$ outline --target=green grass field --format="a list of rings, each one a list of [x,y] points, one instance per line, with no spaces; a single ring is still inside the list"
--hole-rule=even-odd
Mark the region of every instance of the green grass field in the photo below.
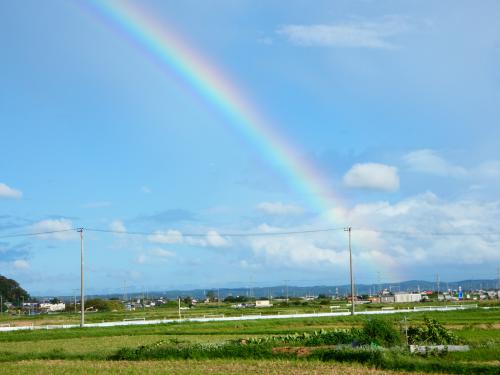
[[[191,359],[173,358],[155,360],[123,361],[109,360],[122,348],[137,348],[142,345],[151,346],[163,339],[186,348],[197,347],[201,344],[219,345],[232,340],[317,331],[321,329],[329,330],[361,327],[369,316],[358,316],[218,322],[196,323],[192,322],[155,325],[100,328],[83,328],[6,332],[0,333],[0,358],[3,373],[45,373],[144,373],[148,374],[167,373],[282,373],[292,374],[307,373],[353,374],[370,373],[377,374],[394,370],[399,374],[412,369],[412,373],[442,371],[444,364],[453,364],[452,373],[500,373],[500,309],[474,310],[385,315],[380,318],[394,323],[394,327],[399,327],[405,315],[409,324],[420,325],[426,316],[434,318],[445,324],[457,336],[471,346],[471,351],[464,353],[449,353],[441,357],[413,358],[396,354],[384,355],[384,362],[370,362],[355,356],[348,360],[335,358],[329,354],[310,359],[293,354],[286,357],[258,359],[248,358],[236,358],[230,353],[224,358]]]

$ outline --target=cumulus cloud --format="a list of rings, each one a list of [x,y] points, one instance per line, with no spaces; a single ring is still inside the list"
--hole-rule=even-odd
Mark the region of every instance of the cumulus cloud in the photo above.
[[[150,252],[151,255],[163,258],[167,258],[175,256],[175,253],[171,251],[160,248],[153,248],[155,249],[151,249]]]
[[[480,164],[477,169],[479,175],[480,175],[487,178],[499,178],[500,176],[500,161],[496,160],[489,160],[491,161],[486,161]]]
[[[171,251],[160,248],[154,248],[149,250],[138,255],[136,259],[136,263],[141,264],[153,264],[166,263],[167,259],[175,256],[175,253]]]
[[[373,268],[377,267],[386,273],[384,277],[402,278],[402,272],[412,271],[411,277],[429,277],[429,272],[435,272],[437,266],[448,269],[469,265],[477,268],[465,267],[470,270],[500,262],[500,253],[498,249],[499,236],[495,234],[500,226],[500,200],[487,202],[470,200],[462,200],[450,201],[441,199],[431,191],[394,202],[381,201],[359,204],[349,208],[335,208],[331,213],[339,223],[350,223],[353,228],[353,254],[355,269],[359,277],[368,278],[370,282],[374,282]],[[254,261],[266,266],[279,264],[288,267],[303,268],[320,271],[325,265],[341,275],[347,273],[348,267],[347,237],[341,229],[337,232],[316,233],[312,235],[274,236],[251,237],[240,243],[250,249],[255,259],[246,261]],[[309,228],[299,226],[280,228],[262,224],[256,230],[265,233],[306,230]],[[310,225],[317,228],[325,227],[326,217],[316,217]]]
[[[76,238],[76,233],[73,229],[73,224],[71,220],[63,218],[59,219],[49,219],[40,221],[32,225],[31,230],[34,233],[51,232],[55,233],[49,233],[41,234],[36,237],[43,239],[66,240],[70,240]]]
[[[181,232],[176,230],[168,230],[164,231],[157,231],[152,235],[147,237],[150,242],[158,243],[169,244],[181,243],[183,240],[183,236]]]
[[[230,245],[230,242],[225,238],[220,235],[217,231],[213,230],[207,231],[206,235],[200,236],[184,236],[181,231],[173,230],[169,230],[165,231],[157,231],[152,235],[147,238],[151,242],[165,244],[183,244],[195,246],[208,247],[225,247]]]
[[[30,268],[30,264],[25,260],[19,259],[21,260],[15,260],[13,263],[14,268],[18,270],[26,270]]]
[[[339,247],[340,244],[329,243],[321,236],[312,237],[292,236],[263,236],[249,238],[249,245],[255,256],[263,258],[266,263],[273,264],[277,263],[288,266],[292,266],[309,267],[327,264],[334,265],[346,265],[347,256],[346,250]],[[272,227],[266,224],[263,224],[257,229],[263,233],[282,232],[290,229]]]
[[[500,201],[492,202],[482,202],[467,200],[450,202],[439,199],[435,194],[428,192],[395,203],[381,202],[357,205],[347,212],[346,218],[359,232],[355,234],[365,249],[364,259],[375,257],[375,253],[382,253],[395,264],[404,265],[413,264],[475,264],[500,261],[500,252],[498,252],[498,236],[490,235],[464,235],[468,233],[479,233],[496,232],[500,222]]]
[[[399,189],[400,183],[397,168],[383,164],[373,163],[365,163],[363,164],[356,164],[344,175],[343,180],[344,184],[349,187],[368,189],[391,192]]]
[[[304,211],[302,207],[292,204],[285,204],[281,202],[262,202],[257,206],[258,210],[266,214],[271,215],[294,215],[303,213]]]
[[[464,167],[452,164],[444,159],[435,151],[428,149],[423,149],[411,152],[405,155],[403,158],[406,163],[411,170],[418,172],[426,173],[439,176],[450,177],[463,177],[467,175],[467,171]]]
[[[226,247],[230,245],[230,242],[219,234],[216,230],[209,230],[205,236],[201,238],[196,238],[192,237],[186,238],[186,243],[192,245],[206,247]]]
[[[9,187],[8,185],[4,183],[0,183],[0,198],[5,198],[18,199],[22,197],[22,192],[13,188]]]
[[[287,25],[278,29],[277,33],[284,36],[292,43],[296,45],[303,46],[338,47],[384,49],[396,47],[389,39],[393,36],[399,34],[408,29],[405,19],[401,17],[387,17],[379,22],[366,22],[360,21],[334,24],[292,25]]]
[[[126,232],[126,228],[124,224],[121,220],[114,220],[114,221],[110,223],[109,227],[111,231],[118,232]]]

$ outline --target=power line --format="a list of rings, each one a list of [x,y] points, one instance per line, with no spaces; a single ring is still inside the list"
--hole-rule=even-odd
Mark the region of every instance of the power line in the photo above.
[[[363,228],[355,228],[354,226],[353,230],[367,232],[372,232],[384,234],[391,234],[404,235],[412,237],[425,236],[481,236],[496,235],[500,235],[500,232],[426,232],[418,231],[420,232],[390,230]]]
[[[268,232],[250,232],[232,233],[218,232],[213,234],[223,237],[249,237],[272,236],[280,236],[300,234],[318,233],[325,232],[340,231],[345,228],[323,228],[321,229],[317,229],[297,231]],[[92,232],[99,232],[119,234],[132,235],[148,236],[163,235],[168,235],[168,233],[156,232],[138,232],[120,231],[103,229],[91,228],[83,228],[87,231]],[[202,237],[211,236],[210,232],[208,233],[185,233],[179,232],[184,237]]]
[[[364,228],[360,228],[352,227],[352,231],[369,232],[373,232],[383,234],[390,234],[413,237],[426,236],[489,236],[489,235],[496,236],[500,235],[500,232],[422,232],[404,231]],[[257,237],[280,236],[321,233],[337,231],[342,231],[345,227],[338,227],[336,228],[324,228],[305,230],[290,231],[268,232],[217,232],[213,234],[223,237]],[[115,234],[143,236],[168,235],[168,233],[163,233],[159,231],[151,232],[127,231],[122,231],[98,228],[82,228],[85,230],[91,232],[111,233]],[[38,232],[1,235],[0,239],[7,238],[28,237],[75,231],[76,232],[81,228],[72,228],[70,229]],[[184,237],[206,237],[211,235],[210,232],[206,233],[186,233],[178,232]]]
[[[40,232],[24,233],[16,234],[4,235],[0,236],[0,239],[3,238],[26,237],[42,235],[58,233],[74,231],[77,231],[77,228],[73,228],[71,229],[59,230]]]

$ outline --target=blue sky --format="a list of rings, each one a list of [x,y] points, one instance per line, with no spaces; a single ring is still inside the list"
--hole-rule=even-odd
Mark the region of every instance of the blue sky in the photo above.
[[[325,212],[334,212],[337,223],[372,230],[354,232],[354,257],[357,282],[395,281],[413,278],[453,280],[464,278],[494,278],[500,262],[500,235],[430,236],[430,233],[485,233],[498,231],[500,220],[500,153],[498,143],[500,136],[500,26],[497,21],[500,5],[494,1],[475,2],[387,1],[273,1],[141,1],[142,5],[227,75],[255,106],[327,176],[331,188],[340,198],[337,206],[318,211],[286,180],[285,173],[231,126],[225,118],[169,67],[156,63],[132,41],[78,1],[29,1],[0,3],[0,41],[3,47],[0,62],[0,236],[82,227],[157,233],[149,237],[89,232],[86,236],[89,293],[120,291],[126,279],[129,290],[278,284],[290,279],[295,285],[347,283],[347,238],[341,233],[275,237],[229,238],[220,233],[286,231],[331,227]],[[0,273],[18,280],[34,294],[68,293],[79,287],[79,243],[75,234],[65,232],[51,235],[0,239]],[[185,233],[206,233],[206,237],[190,238]]]

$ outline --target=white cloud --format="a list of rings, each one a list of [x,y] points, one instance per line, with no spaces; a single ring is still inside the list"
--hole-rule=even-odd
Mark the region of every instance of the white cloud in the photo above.
[[[175,253],[171,251],[160,248],[154,248],[149,251],[150,255],[158,257],[163,258],[175,257]]]
[[[207,231],[206,235],[202,236],[183,236],[182,232],[175,230],[169,230],[165,231],[157,231],[152,235],[147,238],[150,242],[166,244],[183,244],[195,246],[210,247],[226,247],[230,245],[230,242],[219,234],[216,230],[211,230]]]
[[[135,261],[136,263],[141,264],[154,264],[156,265],[160,263],[166,263],[167,259],[175,256],[175,253],[161,248],[154,248],[144,253],[139,254]]]
[[[30,264],[25,260],[15,260],[13,263],[14,268],[18,270],[25,270],[30,268]]]
[[[213,247],[225,247],[229,245],[229,244],[228,240],[227,240],[221,236],[220,236],[218,232],[214,230],[210,230],[209,232],[208,230],[206,237],[207,245]]]
[[[72,224],[71,220],[62,218],[63,219],[49,219],[38,222],[32,225],[31,230],[33,233],[50,232],[56,232],[54,233],[47,233],[38,235],[38,238],[43,239],[66,240],[73,239],[77,237]]]
[[[288,266],[310,267],[327,264],[334,265],[345,265],[348,258],[345,249],[337,248],[338,244],[327,242],[322,236],[309,237],[305,236],[264,236],[260,237],[253,237],[247,240],[254,254],[258,257],[262,257],[269,264],[280,264]],[[263,233],[282,232],[290,229],[277,228],[271,227],[266,224],[259,225],[259,230]]]
[[[304,212],[302,207],[292,204],[285,204],[281,202],[262,202],[257,206],[258,210],[266,214],[273,215],[287,215],[292,214],[290,215],[300,214]]]
[[[456,165],[450,163],[437,154],[435,151],[427,149],[423,149],[408,153],[403,158],[404,160],[411,170],[415,171],[439,176],[452,177],[463,177],[467,175],[467,170],[463,167]]]
[[[345,47],[358,48],[393,48],[396,46],[388,40],[392,36],[399,34],[408,29],[406,22],[402,17],[387,17],[380,22],[360,22],[340,23],[327,25],[323,24],[307,25],[287,25],[277,30],[278,34],[286,36],[291,43],[301,46]]]
[[[156,231],[154,235],[148,236],[148,240],[152,242],[158,243],[169,244],[181,243],[183,240],[183,236],[181,232],[176,230],[168,230],[166,231]]]
[[[147,186],[143,186],[142,185],[141,190],[144,194],[151,194],[152,192],[152,190]]]
[[[209,230],[204,238],[200,238],[194,237],[190,237],[186,238],[186,243],[190,245],[206,247],[226,247],[230,245],[230,242],[219,234],[216,230]]]
[[[349,187],[369,189],[384,191],[398,191],[400,183],[398,173],[396,168],[391,166],[375,163],[365,163],[363,164],[356,164],[344,175],[343,180],[344,184]]]
[[[463,268],[468,278],[474,269],[478,272],[483,267],[500,262],[500,252],[498,248],[500,236],[477,233],[497,232],[500,225],[500,200],[487,202],[468,200],[444,201],[430,191],[394,203],[383,201],[355,205],[351,208],[339,209],[335,208],[332,212],[338,223],[350,223],[353,227],[353,254],[355,271],[359,278],[372,282],[376,281],[373,269],[379,269],[384,273],[384,277],[399,280],[409,277],[432,278],[432,273],[439,268],[450,271]],[[347,237],[343,230],[336,232],[316,233],[312,235],[272,236],[252,237],[240,243],[249,247],[255,259],[246,259],[244,264],[251,262],[262,263],[264,268],[278,264],[287,267],[305,268],[314,271],[320,271],[329,267],[338,275],[347,275],[348,267]],[[311,227],[298,227],[278,228],[263,224],[256,229],[263,233],[306,230]],[[327,227],[325,217],[317,217],[310,225],[317,228]],[[462,235],[465,233],[476,233],[476,235]]]
[[[488,178],[499,178],[500,176],[500,161],[496,160],[491,160],[482,163],[478,166],[477,170],[479,175]]]
[[[126,228],[124,224],[121,220],[114,220],[114,221],[110,223],[109,227],[111,231],[118,232],[126,232]]]
[[[7,198],[18,199],[22,197],[22,192],[13,188],[12,188],[7,185],[3,183],[0,183],[0,198]]]
[[[382,202],[357,205],[348,211],[346,220],[353,224],[355,237],[364,249],[361,253],[366,261],[370,257],[377,261],[376,253],[384,254],[386,261],[396,265],[403,265],[470,264],[477,264],[500,261],[500,253],[498,249],[498,236],[481,235],[477,236],[457,235],[433,235],[433,233],[473,233],[496,232],[500,224],[500,201],[492,202],[480,202],[465,200],[450,202],[440,200],[435,194],[429,192],[394,203]],[[355,230],[368,227],[363,223],[370,223],[369,227],[375,230]]]

